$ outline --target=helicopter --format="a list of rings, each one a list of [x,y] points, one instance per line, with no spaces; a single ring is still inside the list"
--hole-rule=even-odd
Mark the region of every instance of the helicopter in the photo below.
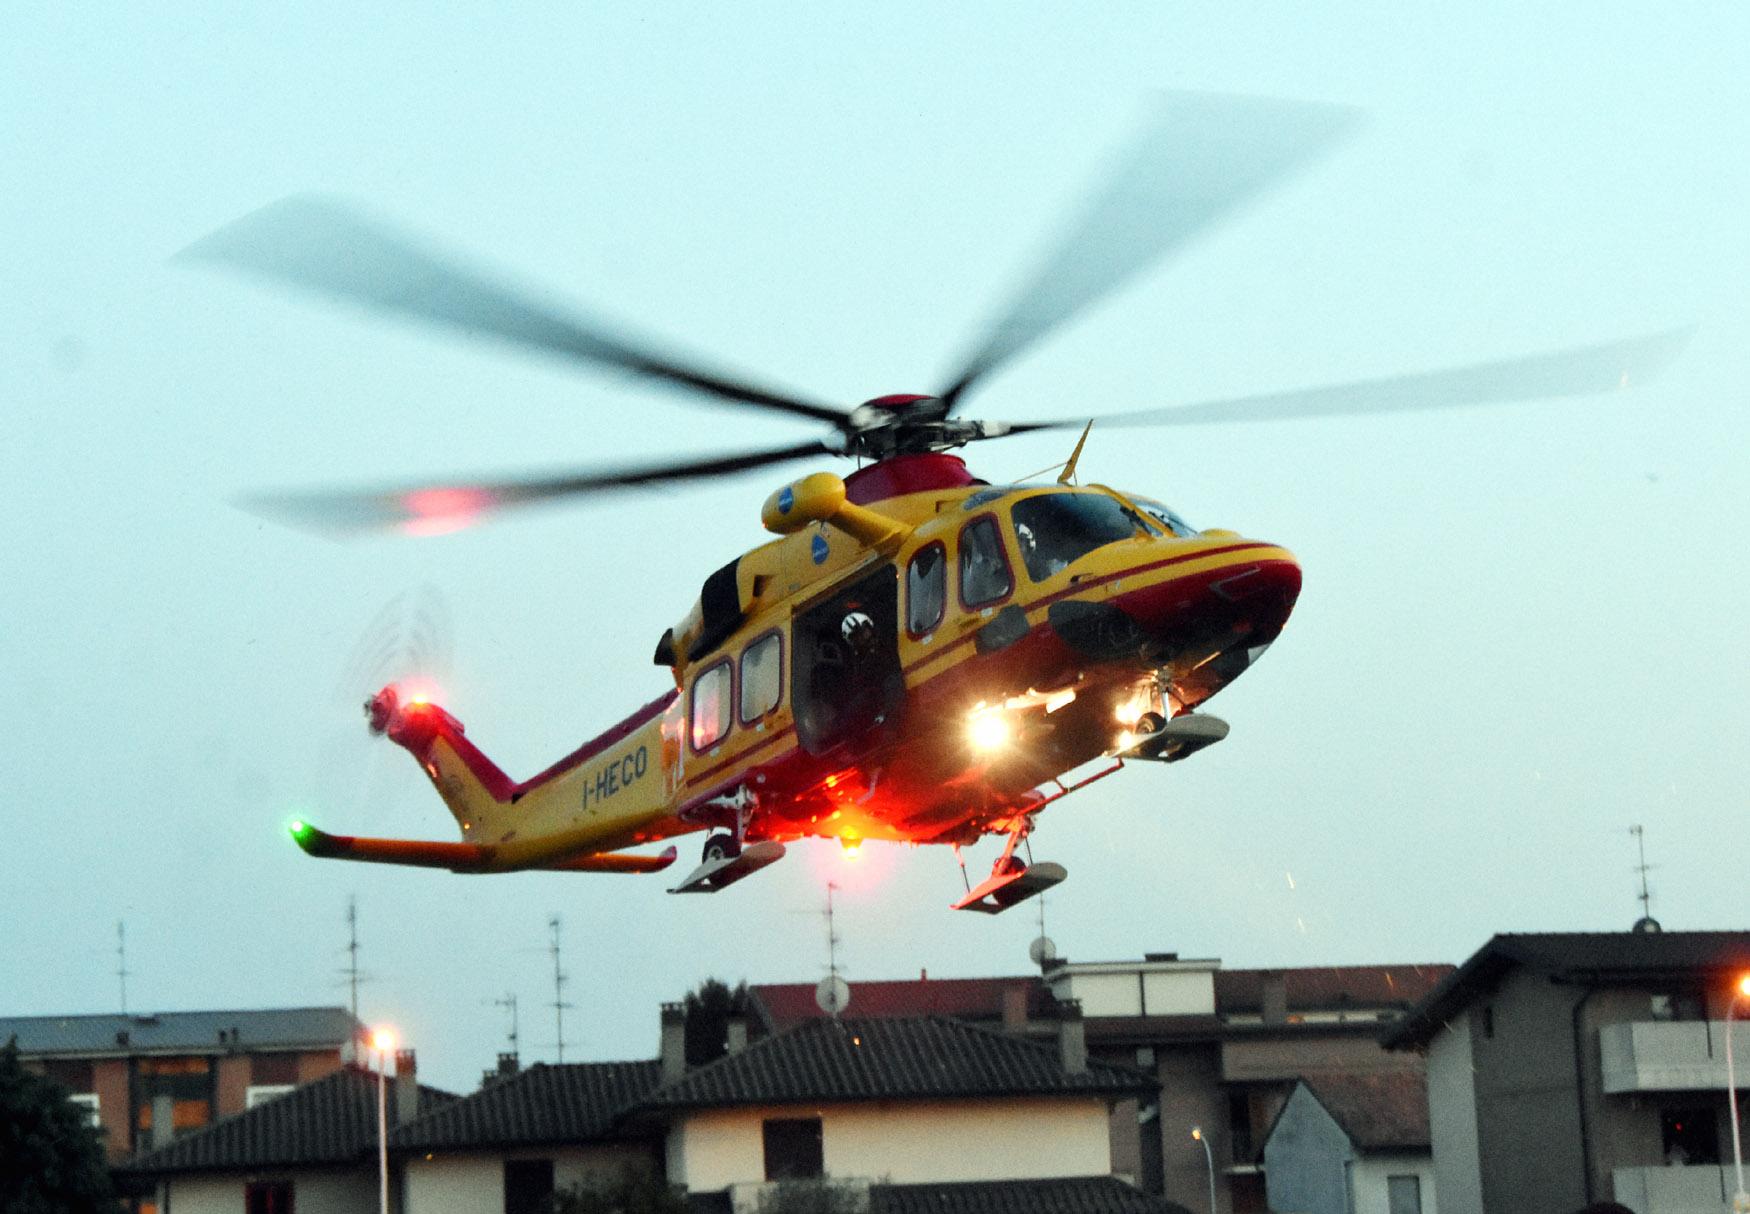
[[[994,371],[1152,264],[1241,209],[1346,138],[1357,116],[1343,107],[1213,95],[1168,94],[1082,210],[935,393],[882,395],[851,406],[766,388],[549,307],[338,202],[295,196],[248,215],[190,246],[184,256],[429,324],[644,378],[724,403],[825,425],[824,435],[772,448],[538,477],[255,496],[243,504],[264,514],[337,534],[387,526],[418,535],[457,529],[509,508],[637,486],[695,481],[808,459],[855,458],[847,476],[819,470],[788,481],[765,498],[760,520],[773,539],[710,572],[690,609],[658,638],[653,655],[674,685],[534,777],[515,781],[473,744],[457,717],[409,687],[390,683],[366,700],[367,727],[413,754],[459,826],[460,842],[333,835],[300,818],[289,829],[299,847],[317,857],[488,873],[527,870],[649,874],[674,864],[676,836],[704,833],[700,862],[670,892],[717,893],[773,863],[801,838],[948,845],[959,859],[964,888],[951,907],[995,914],[1066,879],[1063,866],[1030,858],[1041,811],[1136,761],[1176,763],[1225,738],[1229,727],[1201,707],[1259,660],[1285,627],[1300,591],[1301,568],[1289,549],[1225,529],[1197,529],[1152,495],[1076,480],[1089,429],[1384,413],[1616,391],[1649,376],[1677,354],[1684,329],[1442,370],[1104,415],[1006,422],[963,417],[961,405]],[[1082,431],[1056,480],[989,484],[955,452],[973,443],[1043,430]],[[989,835],[1004,840],[989,875],[974,885],[960,851]]]

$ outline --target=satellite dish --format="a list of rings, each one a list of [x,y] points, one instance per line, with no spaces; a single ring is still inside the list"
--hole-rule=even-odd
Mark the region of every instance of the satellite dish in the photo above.
[[[1049,937],[1042,935],[1031,942],[1028,951],[1028,956],[1033,963],[1042,967],[1057,957],[1057,949],[1055,944]]]
[[[848,984],[835,974],[821,980],[815,991],[815,1000],[820,1009],[829,1016],[837,1017],[847,1006],[850,1000],[850,990]]]

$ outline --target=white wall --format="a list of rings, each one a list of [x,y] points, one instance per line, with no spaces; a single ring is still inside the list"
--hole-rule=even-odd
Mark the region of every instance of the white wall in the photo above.
[[[1431,1133],[1436,1179],[1445,1214],[1483,1214],[1477,1111],[1473,1065],[1470,1012],[1462,1012],[1434,1035],[1427,1052],[1427,1074]]]
[[[361,1172],[263,1173],[257,1176],[184,1177],[170,1181],[170,1207],[174,1214],[245,1214],[245,1186],[252,1180],[292,1179],[294,1186],[293,1206],[297,1214],[374,1214],[378,1206],[377,1178],[374,1171]]]
[[[1045,1178],[1110,1174],[1111,1161],[1106,1102],[1100,1097],[1053,1099],[950,1101],[771,1107],[706,1111],[682,1116],[671,1129],[669,1141],[670,1180],[697,1191],[715,1191],[737,1184],[764,1181],[762,1122],[769,1117],[822,1117],[824,1168],[834,1178],[860,1177],[902,1183]]]
[[[561,1189],[634,1170],[654,1172],[655,1160],[641,1147],[604,1146],[550,1149],[534,1148],[466,1155],[435,1155],[432,1159],[412,1158],[405,1165],[404,1214],[490,1214],[503,1209],[503,1167],[505,1159],[550,1159],[554,1161],[555,1187]],[[300,1204],[295,1214],[307,1214]]]
[[[1432,1159],[1427,1151],[1401,1154],[1372,1153],[1358,1157],[1351,1166],[1351,1179],[1353,1206],[1352,1214],[1390,1214],[1388,1176],[1414,1175],[1419,1178],[1423,1214],[1437,1214],[1434,1167]]]

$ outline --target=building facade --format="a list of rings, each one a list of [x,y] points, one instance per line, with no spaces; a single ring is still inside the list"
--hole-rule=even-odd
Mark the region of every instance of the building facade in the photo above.
[[[1496,935],[1384,1036],[1386,1046],[1425,1055],[1436,1180],[1443,1214],[1564,1214],[1594,1203],[1614,1200],[1639,1214],[1726,1214],[1733,1191],[1726,1079],[1726,1016],[1737,977],[1750,971],[1750,932],[1662,932],[1661,931]]]
[[[0,1041],[15,1040],[24,1065],[63,1084],[101,1130],[112,1164],[246,1109],[256,1103],[314,1081],[339,1069],[363,1040],[364,1028],[343,1008],[294,1008],[159,1013],[150,1015],[85,1015],[0,1018]]]

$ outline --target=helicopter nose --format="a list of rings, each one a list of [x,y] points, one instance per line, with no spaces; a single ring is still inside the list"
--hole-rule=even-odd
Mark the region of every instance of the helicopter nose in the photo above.
[[[1236,538],[1213,539],[1194,553],[1176,555],[1166,567],[1141,566],[1126,581],[1147,579],[1146,583],[1101,602],[1066,600],[1053,605],[1047,616],[1053,628],[1071,647],[1090,657],[1109,658],[1138,654],[1149,661],[1202,661],[1221,653],[1243,651],[1254,657],[1276,639],[1291,613],[1301,587],[1301,567],[1284,548]]]

